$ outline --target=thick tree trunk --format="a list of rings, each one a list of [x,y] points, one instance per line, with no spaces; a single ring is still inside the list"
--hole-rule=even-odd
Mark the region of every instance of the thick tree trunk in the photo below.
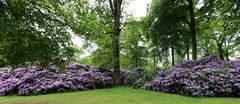
[[[114,84],[116,85],[120,85],[120,67],[119,52],[120,54],[119,47],[119,43],[120,27],[120,17],[117,16],[119,15],[115,16],[114,17],[114,34],[112,42],[113,48],[113,58],[114,64],[113,62],[114,66],[113,64],[114,68]]]
[[[197,46],[196,33],[195,18],[194,9],[193,5],[193,1],[192,0],[188,0],[189,6],[190,20],[191,18],[190,24],[191,34],[191,38],[192,42],[191,40],[192,44],[192,56],[193,54],[192,58],[195,60],[197,60]]]
[[[119,36],[118,35],[113,37],[115,38],[112,40],[113,48],[113,60],[114,74],[113,81],[114,79],[114,85],[120,85],[120,69],[119,54]]]
[[[114,85],[116,85],[116,86],[121,84],[120,77],[120,68],[119,53],[120,55],[119,47],[119,43],[120,27],[120,22],[121,10],[122,0],[109,0],[109,4],[113,15],[114,21],[114,33],[112,37],[113,53],[113,59],[114,75],[113,77]]]
[[[174,55],[175,55],[174,51],[174,47],[172,46],[171,45],[171,50],[172,62],[172,66],[176,65],[175,64],[175,59]]]
[[[222,47],[222,44],[220,43],[217,44],[219,54],[219,58],[223,60],[224,60],[224,51]]]

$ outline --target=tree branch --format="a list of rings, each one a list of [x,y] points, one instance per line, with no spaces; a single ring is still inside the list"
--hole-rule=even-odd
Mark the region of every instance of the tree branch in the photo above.
[[[115,13],[113,12],[115,9],[113,5],[113,4],[112,0],[109,0],[109,2],[110,8],[113,14]]]

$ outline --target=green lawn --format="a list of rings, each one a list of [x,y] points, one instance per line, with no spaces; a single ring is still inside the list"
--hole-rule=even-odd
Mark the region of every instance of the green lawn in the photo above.
[[[188,97],[172,94],[160,93],[142,90],[135,89],[124,87],[117,87],[115,88],[105,89],[86,91],[67,93],[52,94],[37,96],[31,96],[27,97],[19,96],[14,96],[0,97],[0,104],[240,104],[240,98],[196,98]]]

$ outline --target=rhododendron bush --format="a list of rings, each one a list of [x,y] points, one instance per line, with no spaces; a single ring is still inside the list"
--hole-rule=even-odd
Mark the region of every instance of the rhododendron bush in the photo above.
[[[135,68],[129,71],[123,71],[121,75],[122,79],[122,83],[126,86],[131,86],[135,88],[139,88],[143,86],[146,83],[152,80],[158,75],[160,71],[159,70],[155,70],[147,71],[143,69],[139,68]]]
[[[240,97],[240,61],[233,61],[225,62],[213,56],[209,56],[209,57],[204,58],[197,61],[187,60],[182,61],[177,64],[176,65],[165,70],[160,73],[158,77],[157,77],[152,81],[148,83],[145,84],[142,88],[155,91],[166,92],[180,94],[190,96],[216,96],[221,97],[225,96]]]
[[[197,61],[189,60],[184,60],[179,62],[174,66],[163,70],[159,70],[145,71],[141,69],[135,69],[129,72],[122,74],[124,85],[129,86],[136,88],[140,87],[144,89],[155,91],[172,93],[184,95],[189,96],[209,96],[225,97],[223,96],[230,97],[240,97],[240,61],[230,61],[226,62],[219,59],[213,56],[209,56],[201,59]],[[142,79],[149,73],[154,73],[151,75],[155,78],[149,77],[144,79],[145,84],[142,84]]]
[[[184,60],[177,63],[176,65],[163,70],[155,70],[147,71],[140,68],[136,68],[130,71],[125,72],[124,70],[121,74],[122,78],[122,83],[127,86],[131,86],[135,88],[141,88],[154,91],[173,93],[189,96],[205,96],[214,97],[212,96],[221,97],[240,97],[240,61],[223,61],[213,56],[209,56],[196,61],[190,60]],[[32,65],[32,66],[16,68],[17,69],[4,68],[0,68],[0,95],[9,95],[16,94],[26,96],[31,95],[35,95],[60,92],[66,92],[86,90],[95,89],[101,88],[112,87],[113,82],[112,77],[112,71],[102,70],[85,65],[75,64],[77,63],[71,63],[64,72],[58,72],[56,67],[52,66],[50,70],[46,70],[40,69],[36,66]]]
[[[71,91],[77,91],[93,89],[99,88],[110,87],[112,86],[112,79],[111,72],[107,71],[103,71],[95,68],[90,68],[90,67],[86,65],[82,65],[74,63],[70,63],[66,71],[62,72],[58,72],[51,70],[41,70],[36,66],[32,66],[14,69],[5,68],[1,68],[0,71],[0,95],[6,95],[15,94],[27,96],[28,95],[36,95],[50,93],[62,92]]]

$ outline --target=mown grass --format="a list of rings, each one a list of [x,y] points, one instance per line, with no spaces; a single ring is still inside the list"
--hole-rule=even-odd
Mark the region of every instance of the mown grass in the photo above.
[[[0,97],[0,104],[240,104],[240,98],[195,98],[183,96],[172,94],[161,93],[142,90],[129,88],[127,87],[117,87],[113,88],[96,90],[65,93],[61,93],[44,95],[36,96],[10,96]]]

